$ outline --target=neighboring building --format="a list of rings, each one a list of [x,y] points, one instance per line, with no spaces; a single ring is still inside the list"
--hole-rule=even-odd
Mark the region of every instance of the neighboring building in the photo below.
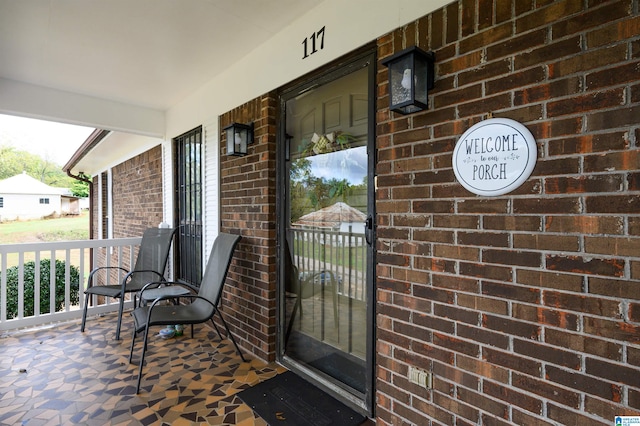
[[[611,424],[616,416],[640,414],[640,5],[638,0],[486,1],[359,1],[323,0],[247,52],[233,52],[243,59],[211,76],[207,84],[160,110],[149,111],[148,120],[123,120],[95,133],[65,167],[70,173],[91,175],[94,236],[101,237],[135,236],[163,221],[182,228],[173,275],[194,282],[218,231],[242,234],[220,306],[242,347],[264,361],[277,361],[385,425]],[[493,196],[476,196],[460,184],[452,167],[453,150],[467,128],[492,117],[516,120],[534,136],[538,159],[531,175],[511,192]],[[293,226],[304,207],[293,213],[293,206],[328,205],[330,200],[358,206],[365,218],[365,250],[309,245],[304,237],[292,242]],[[428,109],[404,116],[389,109],[389,71],[382,61],[412,45],[435,53],[435,84],[428,96]],[[245,156],[228,155],[226,126],[253,123],[254,138]],[[293,314],[285,298],[296,290],[295,278],[311,289]],[[115,106],[106,120],[140,110]],[[346,183],[343,189],[331,189],[330,181]],[[484,178],[502,177],[484,169]]]
[[[68,214],[79,214],[78,198],[71,195],[67,189],[49,186],[23,172],[23,173],[0,181],[0,221],[25,220],[38,219],[46,217],[57,217]]]

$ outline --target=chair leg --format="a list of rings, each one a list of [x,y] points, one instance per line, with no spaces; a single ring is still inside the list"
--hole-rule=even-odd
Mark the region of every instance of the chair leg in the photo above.
[[[143,369],[145,354],[147,349],[149,325],[147,324],[144,331],[144,341],[142,353],[140,361],[139,372],[138,378],[137,381],[136,394],[139,394],[140,387]]]
[[[211,321],[221,341],[223,339],[221,334],[213,318],[212,316]]]
[[[117,323],[116,334],[115,338],[116,340],[120,340],[120,335],[122,318],[124,307],[124,294],[119,295],[119,309]]]
[[[137,334],[137,332],[134,327],[131,344],[130,351],[129,361],[130,365],[132,361],[132,357],[135,343]]]
[[[88,293],[86,293],[84,306],[83,313],[81,328],[81,332],[84,332],[85,330],[86,319],[87,315],[89,298],[90,298],[90,294]]]
[[[216,311],[219,315],[226,330],[228,338],[231,340],[235,347],[243,362],[247,362],[243,355],[230,330],[226,322],[223,317],[221,312],[217,309],[216,310]]]

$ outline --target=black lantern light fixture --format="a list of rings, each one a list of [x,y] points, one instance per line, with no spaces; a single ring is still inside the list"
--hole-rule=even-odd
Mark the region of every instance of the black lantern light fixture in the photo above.
[[[227,155],[243,156],[247,154],[247,145],[253,143],[254,123],[248,124],[233,123],[223,129],[226,133],[227,143]]]
[[[389,58],[384,59],[381,63],[389,68],[389,88],[390,110],[404,114],[408,114],[420,111],[428,108],[428,91],[434,87],[434,67],[435,57],[432,52],[426,52],[416,46],[397,52]]]

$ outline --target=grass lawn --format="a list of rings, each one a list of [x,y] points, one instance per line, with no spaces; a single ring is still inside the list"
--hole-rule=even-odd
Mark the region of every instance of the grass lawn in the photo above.
[[[23,221],[5,222],[0,223],[0,244],[10,244],[36,242],[67,241],[68,240],[84,240],[89,238],[89,212],[84,212],[79,216],[72,216],[54,219]]]
[[[85,211],[82,215],[53,219],[7,222],[0,223],[0,245],[5,244],[10,244],[81,240],[85,240],[89,239],[89,213]],[[18,254],[9,254],[7,258],[7,268],[18,264]],[[78,249],[71,252],[71,263],[76,266],[79,265],[80,253]],[[25,261],[35,260],[35,255],[27,253],[25,256]],[[64,251],[56,253],[57,258],[64,259]],[[85,254],[85,264],[87,268],[89,267],[88,258],[88,251]]]

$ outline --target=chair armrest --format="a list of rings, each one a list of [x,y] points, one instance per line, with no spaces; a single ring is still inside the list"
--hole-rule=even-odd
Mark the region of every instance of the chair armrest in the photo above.
[[[161,296],[154,300],[148,309],[146,323],[149,324],[153,310],[156,306],[156,305],[164,300],[168,300],[174,298],[173,296]],[[184,295],[180,297],[188,298],[194,300],[199,299],[203,300],[209,304],[216,310],[216,307],[211,301],[199,295],[195,294],[191,294],[187,295]]]
[[[129,273],[129,270],[125,268],[117,266],[103,266],[101,267],[97,267],[92,270],[89,275],[87,281],[87,288],[88,288],[92,287],[93,283],[93,278],[95,274],[103,270],[116,269]]]
[[[122,281],[123,285],[134,275],[138,273],[152,273],[156,275],[162,280],[164,280],[164,275],[154,270],[132,270],[134,271],[129,271],[124,277]]]

